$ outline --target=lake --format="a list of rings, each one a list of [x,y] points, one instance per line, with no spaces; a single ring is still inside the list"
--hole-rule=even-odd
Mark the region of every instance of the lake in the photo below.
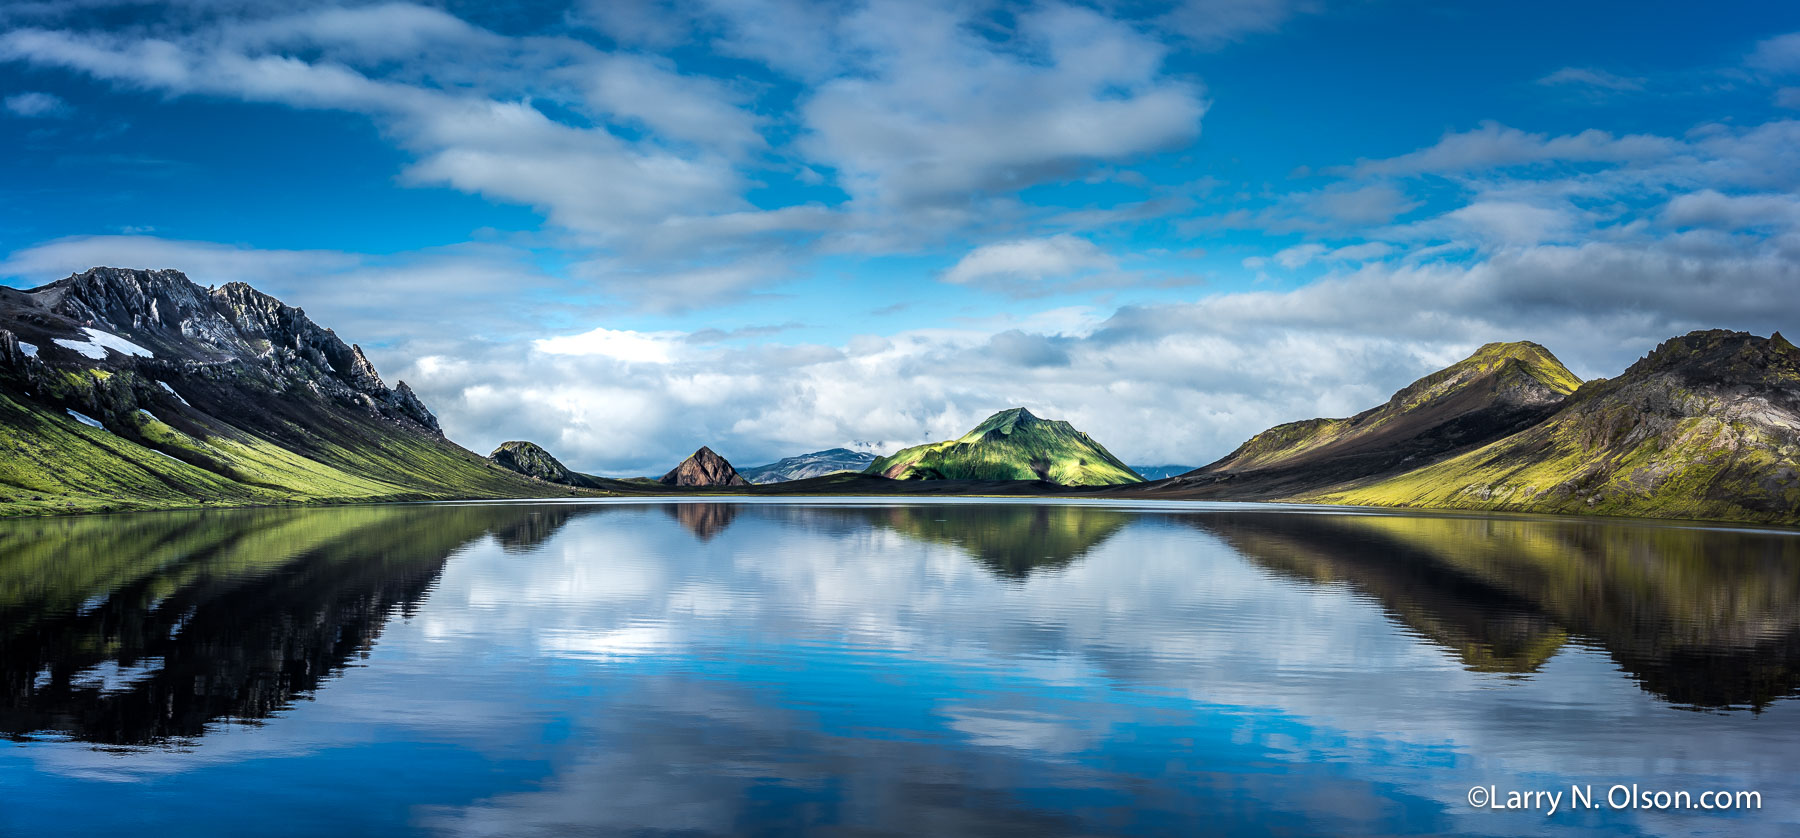
[[[0,521],[0,835],[229,836],[742,834],[1075,835],[1793,834],[1800,826],[1800,533],[1627,521],[1354,511],[1257,505],[786,500],[779,502],[449,504],[201,511]],[[1758,793],[1760,809],[1657,809],[1655,791]],[[1518,810],[1471,806],[1471,790],[1507,801],[1512,792],[1561,793],[1553,814],[1544,795]],[[1592,806],[1573,806],[1571,788],[1591,788]]]

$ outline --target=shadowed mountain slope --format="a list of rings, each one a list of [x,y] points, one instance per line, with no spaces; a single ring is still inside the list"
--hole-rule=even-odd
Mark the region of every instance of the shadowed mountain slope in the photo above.
[[[1616,378],[1587,383],[1550,419],[1466,454],[1393,477],[1361,482],[1301,497],[1326,502],[1380,505],[1448,507],[1800,523],[1800,350],[1778,334],[1764,339],[1744,332],[1700,331],[1667,341]]]
[[[1385,404],[1346,419],[1313,419],[1276,426],[1252,438],[1225,458],[1158,486],[1155,490],[1194,498],[1271,499],[1324,489],[1351,481],[1416,468],[1509,435],[1543,420],[1582,383],[1549,352],[1534,342],[1490,343],[1463,361],[1425,377],[1400,390]]]

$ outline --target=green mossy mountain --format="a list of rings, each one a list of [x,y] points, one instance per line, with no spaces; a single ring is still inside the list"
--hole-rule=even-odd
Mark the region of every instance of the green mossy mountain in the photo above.
[[[403,381],[389,388],[359,349],[314,323],[304,312],[241,283],[202,288],[178,272],[98,268],[31,290],[0,289],[0,515],[199,506],[537,496],[547,494],[545,485],[506,470],[444,438],[434,417]]]
[[[501,444],[488,456],[489,460],[498,466],[529,477],[561,485],[589,488],[598,488],[602,485],[600,481],[587,475],[571,471],[546,450],[534,443],[527,441],[509,441]]]
[[[1012,408],[993,415],[959,439],[911,447],[874,461],[864,472],[901,480],[970,480],[995,481],[1040,480],[1067,486],[1101,486],[1144,482],[1142,478],[1085,433],[1064,421],[1042,420],[1023,408]]]
[[[1486,344],[1466,359],[1416,381],[1394,394],[1387,403],[1345,419],[1313,419],[1276,426],[1255,436],[1221,460],[1181,476],[1157,490],[1182,492],[1185,496],[1268,500],[1334,487],[1350,481],[1398,473],[1450,457],[1530,427],[1553,413],[1582,382],[1545,348],[1532,342]]]
[[[1698,331],[1665,342],[1618,377],[1584,384],[1554,415],[1527,429],[1455,457],[1398,475],[1301,495],[1297,499],[1337,503],[1688,518],[1800,524],[1800,351],[1778,333],[1768,339],[1736,331]]]

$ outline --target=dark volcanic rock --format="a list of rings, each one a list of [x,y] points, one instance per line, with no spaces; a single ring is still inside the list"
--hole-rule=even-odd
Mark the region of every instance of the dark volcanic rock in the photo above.
[[[437,420],[404,383],[390,390],[360,349],[312,321],[303,311],[238,281],[211,289],[195,284],[179,271],[98,267],[28,291],[5,290],[0,296],[0,327],[39,347],[46,361],[93,367],[73,351],[55,344],[58,339],[86,344],[91,336],[82,329],[95,329],[148,349],[152,356],[135,356],[108,350],[105,367],[137,371],[157,381],[192,379],[216,382],[230,380],[236,390],[245,384],[274,393],[309,391],[338,406],[442,435]]]
[[[702,447],[675,468],[660,478],[659,482],[666,485],[689,487],[743,486],[750,485],[726,460],[707,447]]]
[[[509,441],[502,444],[489,455],[489,460],[502,467],[518,473],[544,481],[566,485],[590,487],[596,484],[584,475],[571,471],[547,451],[534,443],[526,441]]]

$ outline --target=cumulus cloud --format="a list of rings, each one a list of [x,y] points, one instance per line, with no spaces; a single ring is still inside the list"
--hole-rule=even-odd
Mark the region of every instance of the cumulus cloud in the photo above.
[[[666,332],[643,333],[634,331],[598,328],[581,334],[534,340],[531,345],[539,352],[554,355],[595,356],[626,362],[667,364],[675,360],[676,353],[686,342],[687,335],[679,332]]]
[[[1800,72],[1800,33],[1789,33],[1759,42],[1745,63],[1755,69],[1775,74],[1788,74]]]
[[[399,371],[440,412],[453,436],[478,448],[512,437],[537,438],[579,467],[620,474],[654,472],[705,443],[735,460],[757,462],[859,440],[884,439],[884,449],[958,435],[995,410],[1016,405],[1076,423],[1128,461],[1206,463],[1269,425],[1315,416],[1345,416],[1379,403],[1396,389],[1492,340],[1536,339],[1586,376],[1615,374],[1663,339],[1695,328],[1730,327],[1766,333],[1790,326],[1800,311],[1791,289],[1800,283],[1794,244],[1772,240],[1747,252],[1722,251],[1712,235],[1696,231],[1646,246],[1599,243],[1508,247],[1476,262],[1372,263],[1291,290],[1218,293],[1186,303],[1128,306],[1096,318],[1077,312],[1047,312],[1039,319],[864,335],[835,344],[696,345],[675,334],[654,335],[656,364],[604,352],[572,355],[501,346],[454,356],[429,357]]]
[[[967,254],[943,274],[943,281],[956,284],[1031,282],[1071,277],[1093,271],[1112,269],[1116,264],[1114,259],[1088,240],[1067,234],[1052,237],[1000,242],[979,247]]]
[[[1085,163],[1158,151],[1194,138],[1207,105],[1194,83],[1162,74],[1165,46],[1127,24],[1079,7],[1045,5],[1021,14],[1008,42],[998,45],[967,30],[959,9],[935,4],[871,3],[843,24],[854,36],[855,71],[821,83],[802,108],[809,133],[801,147],[839,172],[839,184],[862,202],[900,207],[969,201],[970,194],[1015,190],[1077,171]]]
[[[1151,31],[1082,6],[1052,2],[1021,7],[1000,30],[977,7],[878,0],[852,7],[806,0],[684,0],[669,3],[579,5],[571,18],[616,38],[609,49],[563,33],[503,36],[434,6],[408,3],[198,6],[150,28],[91,29],[47,11],[0,35],[0,59],[79,73],[120,88],[177,96],[203,96],[363,114],[409,156],[400,183],[448,188],[536,210],[577,249],[578,274],[601,283],[624,301],[660,311],[721,305],[787,281],[792,254],[822,238],[833,251],[884,252],[953,239],[992,237],[972,222],[1021,214],[1017,191],[1187,143],[1197,135],[1207,104],[1197,83],[1162,67],[1169,48]],[[802,80],[798,92],[771,97],[767,84],[710,68],[711,76],[649,51],[685,40]],[[781,204],[755,194],[772,177],[829,185],[849,197]]]
[[[1679,227],[1708,227],[1730,231],[1764,228],[1769,229],[1792,229],[1800,225],[1800,200],[1789,194],[1767,194],[1727,195],[1711,188],[1678,196],[1669,202],[1663,212],[1663,221]]]

